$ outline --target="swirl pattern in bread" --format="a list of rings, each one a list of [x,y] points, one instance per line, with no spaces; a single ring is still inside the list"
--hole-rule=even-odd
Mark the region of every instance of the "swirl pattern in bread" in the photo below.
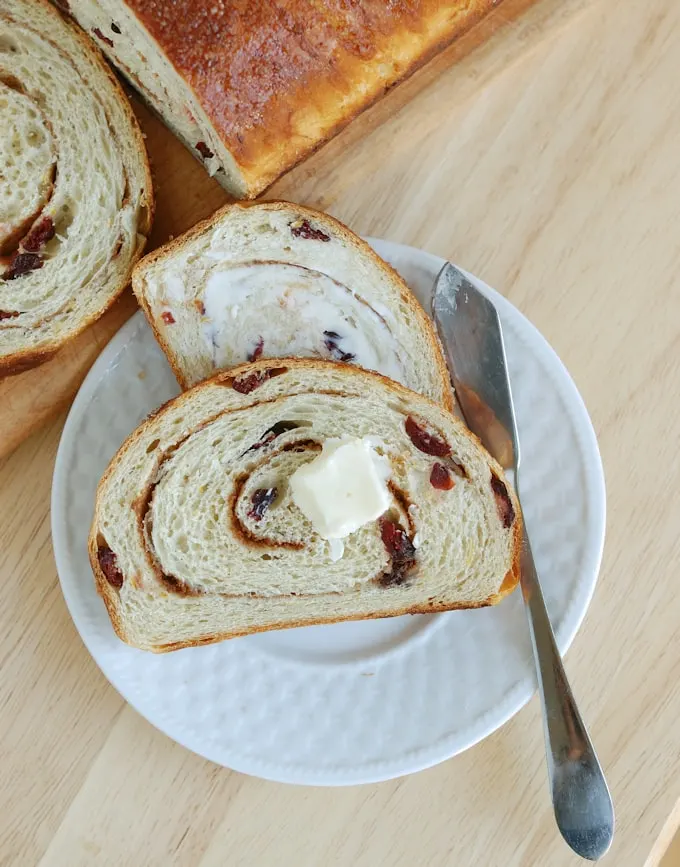
[[[496,603],[517,584],[520,518],[517,502],[500,469],[460,421],[434,403],[381,376],[339,363],[294,359],[259,361],[221,374],[180,395],[143,423],[120,449],[99,485],[90,539],[90,557],[96,581],[118,636],[140,649],[166,651],[265,630],[320,623],[484,606]],[[346,538],[341,557],[331,542],[321,537],[293,501],[288,480],[297,468],[314,458],[328,439],[340,436],[370,439],[389,465],[390,508]]]
[[[133,271],[133,288],[182,386],[187,387],[223,369],[262,357],[315,357],[352,363],[381,373],[450,408],[452,399],[450,381],[439,342],[431,323],[403,280],[363,241],[333,217],[287,201],[229,205],[170,244],[144,258]]]
[[[149,169],[142,136],[126,97],[94,45],[45,0],[4,0],[0,9],[0,112],[4,121],[0,133],[0,161],[3,174],[0,199],[0,373],[14,373],[45,360],[97,318],[111,305],[127,284],[150,229],[153,204]]]

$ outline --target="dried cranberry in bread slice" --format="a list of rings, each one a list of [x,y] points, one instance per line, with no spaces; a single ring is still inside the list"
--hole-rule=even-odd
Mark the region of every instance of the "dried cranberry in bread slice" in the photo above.
[[[2,176],[0,203],[0,374],[14,373],[42,362],[106,311],[128,283],[133,266],[139,257],[150,228],[153,205],[150,174],[142,135],[123,92],[93,43],[45,0],[3,0],[0,9],[0,166]]]
[[[127,643],[145,650],[167,651],[266,630],[321,623],[493,605],[514,588],[518,579],[520,512],[500,468],[459,420],[436,404],[383,377],[349,365],[303,359],[261,360],[220,374],[180,395],[144,422],[119,449],[99,485],[89,543],[91,566],[117,634]],[[388,509],[344,539],[344,551],[322,537],[292,499],[290,480],[296,470],[316,457],[326,441],[340,435],[369,442],[387,465]]]
[[[368,245],[333,217],[295,204],[272,202],[250,205],[230,204],[177,240],[144,258],[133,273],[133,288],[182,386],[188,387],[220,370],[262,357],[308,356],[352,363],[381,373],[447,406],[451,405],[450,379],[433,326],[403,280]]]
[[[441,0],[334,2],[199,0],[63,0],[73,15],[208,171],[234,196],[252,198],[335,133],[371,103],[499,5],[499,0]]]

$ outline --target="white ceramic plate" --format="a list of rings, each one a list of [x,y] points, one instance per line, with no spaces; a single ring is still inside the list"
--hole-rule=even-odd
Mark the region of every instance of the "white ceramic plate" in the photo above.
[[[258,635],[159,656],[131,649],[117,639],[95,589],[85,549],[96,484],[116,449],[145,415],[179,391],[172,374],[140,312],[108,344],[84,382],[65,425],[55,467],[52,502],[53,544],[63,592],[78,631],[107,678],[142,715],[173,739],[216,763],[256,776],[294,783],[333,785],[378,781],[417,771],[455,755],[495,731],[528,701],[536,687],[521,594],[515,593],[496,608],[299,629]],[[523,453],[523,494],[526,519],[560,649],[565,652],[585,614],[596,582],[603,546],[605,507],[603,472],[595,436],[584,405],[568,373],[541,335],[511,304],[479,281],[475,281],[496,303],[503,322]],[[443,260],[416,249],[375,240],[376,250],[400,271],[426,306]]]

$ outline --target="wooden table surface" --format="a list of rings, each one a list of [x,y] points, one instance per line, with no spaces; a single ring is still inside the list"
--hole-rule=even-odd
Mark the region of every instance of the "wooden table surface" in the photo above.
[[[677,451],[680,402],[680,5],[674,0],[545,0],[438,79],[427,73],[409,85],[411,103],[388,102],[276,185],[272,194],[326,208],[362,233],[411,243],[455,260],[507,295],[541,329],[569,367],[590,410],[602,449],[608,484],[608,534],[601,577],[588,615],[567,657],[566,666],[611,784],[619,825],[608,863],[620,867],[657,866],[680,820],[680,597],[676,567],[680,557],[680,462]],[[556,867],[578,863],[558,837],[550,811],[537,699],[478,747],[427,772],[379,785],[333,790],[288,787],[249,778],[212,765],[171,742],[130,709],[103,677],[79,640],[60,593],[50,545],[49,501],[52,469],[64,415],[31,437],[0,466],[0,865],[33,865],[160,865],[285,867],[455,865],[459,867]],[[155,240],[177,232],[221,203],[225,196],[158,124],[141,111],[156,172],[159,209]]]

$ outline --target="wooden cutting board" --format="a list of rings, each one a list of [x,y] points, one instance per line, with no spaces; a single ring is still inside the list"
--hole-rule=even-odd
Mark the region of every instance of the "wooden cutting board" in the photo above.
[[[560,2],[553,0],[504,0],[495,12],[359,118],[319,152],[279,181],[267,194],[267,198],[289,199],[332,211],[334,195],[350,177],[371,172],[380,165],[382,149],[377,146],[366,161],[364,148],[361,163],[351,160],[352,143],[373,133],[387,117],[404,112],[404,134],[424,136],[437,122],[437,113],[409,106],[411,98],[427,87],[434,97],[439,91],[443,108],[471,97],[488,79],[501,73],[507,66],[588,5],[587,0]],[[70,403],[86,373],[106,343],[137,308],[130,289],[106,315],[50,361],[36,369],[0,381],[0,459],[14,449],[26,436]],[[229,199],[225,192],[158,120],[132,95],[133,106],[143,128],[152,166],[157,205],[155,222],[147,250],[152,249],[206,217]],[[475,55],[465,65],[453,95],[448,82],[436,80],[441,71],[475,50]],[[389,144],[398,149],[399,139]]]

